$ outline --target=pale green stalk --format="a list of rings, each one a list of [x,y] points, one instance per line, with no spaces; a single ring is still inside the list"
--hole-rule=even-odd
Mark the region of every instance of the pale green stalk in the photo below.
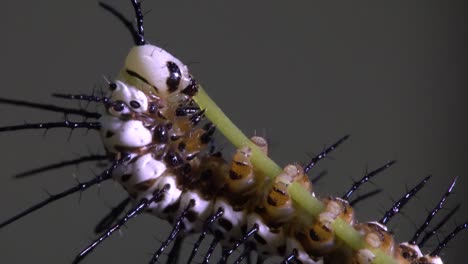
[[[278,165],[267,156],[260,151],[258,147],[251,142],[242,132],[222,111],[210,97],[206,93],[201,86],[198,92],[194,98],[195,102],[200,106],[200,108],[205,110],[205,115],[230,142],[238,148],[246,145],[252,149],[251,161],[256,169],[268,177],[273,178],[277,176],[282,170]],[[289,186],[288,190],[293,200],[303,208],[311,216],[316,217],[324,210],[324,206],[318,199],[313,196],[299,184],[293,184]],[[365,242],[360,234],[351,226],[339,218],[333,222],[333,225],[336,236],[351,248],[355,250],[366,247]],[[396,264],[396,261],[391,257],[378,250],[374,250],[376,257],[372,264]]]

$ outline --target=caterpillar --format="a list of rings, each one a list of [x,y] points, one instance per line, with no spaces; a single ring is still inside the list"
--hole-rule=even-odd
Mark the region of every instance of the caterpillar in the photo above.
[[[34,156],[30,158],[25,158],[25,160],[36,160],[38,156]],[[456,175],[455,173],[451,173],[451,174],[446,171],[444,171],[443,174],[446,175],[444,174]],[[74,252],[77,251],[80,246],[82,246],[82,244],[81,244],[76,247],[79,247],[75,249]],[[106,259],[107,260],[109,260],[111,254],[106,254],[108,255]],[[292,130],[296,132],[297,128],[289,128]],[[293,112],[294,115],[298,115],[300,113],[296,112]],[[297,148],[296,147],[294,155],[297,155]],[[22,208],[23,207],[27,204],[28,201],[27,201],[23,204]],[[287,160],[290,161],[291,161],[291,156],[289,156]],[[68,226],[67,230],[72,229],[74,229],[69,226]],[[70,256],[70,254],[64,259],[66,259],[68,260]],[[68,143],[64,143],[62,140],[62,144],[67,145],[68,147]],[[325,136],[322,138],[328,138],[331,136],[329,135],[325,137]],[[69,184],[67,185],[63,184],[63,185],[59,187],[68,186]],[[83,84],[81,85],[85,86],[90,83],[85,83],[87,84]],[[314,137],[315,137],[315,132],[316,128],[314,128]],[[76,135],[72,135],[72,140],[75,136],[76,138]],[[152,247],[150,247],[149,246],[148,251],[152,249]],[[381,139],[380,138],[378,142],[380,142],[383,140]],[[54,178],[53,180],[55,181],[59,181],[58,180]],[[38,197],[37,194],[34,198],[36,199]],[[78,226],[78,224],[74,225],[73,226],[73,227]],[[120,62],[116,64],[119,65],[122,63]],[[13,87],[17,85],[17,83],[13,86],[12,84],[12,88]],[[328,124],[325,122],[320,124]],[[83,217],[82,213],[79,217]],[[385,157],[385,154],[382,154],[383,157]],[[340,185],[339,187],[343,188],[340,183]],[[63,82],[68,84],[70,82]],[[286,111],[286,109],[281,109],[284,111]],[[25,183],[23,182],[20,184],[22,185]],[[319,121],[317,124],[319,124],[321,123]],[[337,138],[338,136],[334,137],[332,138]],[[360,162],[362,162],[362,160],[357,161]],[[420,174],[420,172],[417,172],[417,174]],[[97,254],[100,251],[96,251]],[[319,137],[320,136],[316,136],[318,139]],[[131,259],[134,260],[133,256]],[[20,190],[19,188],[15,190]],[[16,210],[11,210],[12,212]],[[41,93],[44,93],[42,90]],[[270,108],[269,111],[272,111]],[[401,185],[398,186],[401,188]],[[306,138],[305,136],[302,138]],[[44,185],[46,184],[42,184],[40,185]],[[35,233],[33,232],[29,231],[32,233]],[[73,140],[69,141],[72,142]],[[361,168],[358,169],[362,169],[362,166]],[[86,236],[85,238],[82,239],[86,239]],[[285,126],[284,123],[283,126]],[[24,136],[24,135],[25,134],[21,135]],[[20,206],[15,207],[16,208]],[[208,78],[203,78],[206,79]],[[274,107],[269,107],[272,108]],[[16,118],[15,120],[17,121]],[[335,133],[337,132],[332,132]],[[59,190],[61,189],[60,187]],[[96,219],[98,218],[97,216]],[[53,76],[55,76],[54,74]],[[46,84],[45,86],[47,86]],[[319,125],[321,126],[323,125]],[[19,140],[18,142],[20,142]],[[6,163],[8,163],[7,161]],[[13,174],[12,172],[11,174]],[[441,172],[440,174],[442,174]],[[48,184],[47,186],[49,186]],[[342,189],[341,191],[343,191]],[[46,226],[45,224],[44,226]],[[198,74],[197,75],[198,77]],[[42,87],[42,84],[41,85]],[[238,109],[238,106],[237,107]],[[311,130],[312,132],[312,129]],[[24,153],[23,154],[24,156]],[[338,161],[337,162],[338,164]],[[401,189],[400,190],[401,192]],[[84,205],[83,206],[84,208]],[[375,218],[375,215],[374,216]],[[133,228],[132,229],[133,231]],[[153,244],[154,246],[154,243]]]

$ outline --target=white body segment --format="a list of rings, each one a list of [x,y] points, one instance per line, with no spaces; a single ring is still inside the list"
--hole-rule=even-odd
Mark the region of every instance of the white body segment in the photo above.
[[[152,142],[152,133],[148,129],[144,127],[143,122],[138,120],[133,120],[123,121],[116,117],[105,115],[100,118],[102,128],[101,131],[101,135],[105,146],[108,151],[112,153],[117,153],[116,147],[120,146],[131,147],[142,147],[147,145]]]
[[[145,93],[156,93],[158,95],[165,97],[171,93],[170,88],[167,84],[167,79],[170,78],[171,73],[167,63],[172,62],[176,65],[180,72],[180,83],[178,86],[179,91],[184,88],[189,84],[191,79],[187,66],[185,65],[179,60],[163,49],[153,45],[147,44],[140,46],[136,46],[131,49],[125,61],[124,69],[122,70],[118,79],[125,82],[128,79],[129,71],[136,73],[151,85],[157,89],[156,91],[150,89],[150,87],[146,87]]]

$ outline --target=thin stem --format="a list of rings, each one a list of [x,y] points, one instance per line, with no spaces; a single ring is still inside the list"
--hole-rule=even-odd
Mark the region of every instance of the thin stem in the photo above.
[[[244,146],[249,146],[252,150],[251,162],[254,164],[256,169],[271,178],[275,177],[282,172],[282,169],[277,165],[270,158],[263,154],[253,142],[243,134],[241,130],[228,118],[216,104],[206,93],[201,87],[200,88],[197,94],[194,98],[195,102],[200,106],[200,108],[205,110],[204,114],[211,122],[215,124],[218,130],[237,148]]]
[[[198,93],[194,97],[195,102],[199,105],[200,108],[205,110],[205,115],[232,144],[237,147],[247,146],[252,149],[251,161],[256,170],[272,179],[282,172],[281,168],[268,157],[264,154],[244,135],[240,129],[235,126],[232,122],[206,93],[200,85]],[[299,184],[290,184],[288,191],[294,201],[310,215],[316,217],[324,210],[324,206],[322,202],[313,196]],[[352,227],[338,218],[333,224],[335,230],[335,234],[351,248],[358,249],[367,247],[361,235]],[[395,264],[396,262],[391,256],[385,255],[381,250],[372,250],[376,256],[372,264]]]

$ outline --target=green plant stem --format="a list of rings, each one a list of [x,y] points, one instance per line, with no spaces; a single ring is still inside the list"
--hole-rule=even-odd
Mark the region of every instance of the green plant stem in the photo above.
[[[222,111],[210,97],[209,97],[201,86],[198,92],[194,98],[195,102],[200,106],[200,108],[205,110],[205,115],[230,142],[236,147],[249,146],[252,150],[251,161],[256,169],[268,177],[273,178],[283,171],[278,165],[262,152],[242,132]],[[316,218],[324,209],[323,203],[298,184],[293,182],[288,188],[289,193],[294,201],[309,214]],[[355,250],[367,247],[365,242],[360,234],[351,226],[338,217],[333,223],[335,234],[351,248]],[[385,254],[380,250],[372,250],[376,256],[373,262],[375,264],[395,264],[396,262],[393,258]]]
[[[205,110],[205,115],[217,128],[235,147],[239,148],[243,146],[249,146],[252,150],[251,162],[255,164],[255,168],[259,171],[272,178],[282,172],[281,168],[267,156],[263,154],[259,148],[248,138],[241,131],[222,111],[211,98],[207,94],[201,86],[197,94],[194,98],[195,101],[201,108]]]

